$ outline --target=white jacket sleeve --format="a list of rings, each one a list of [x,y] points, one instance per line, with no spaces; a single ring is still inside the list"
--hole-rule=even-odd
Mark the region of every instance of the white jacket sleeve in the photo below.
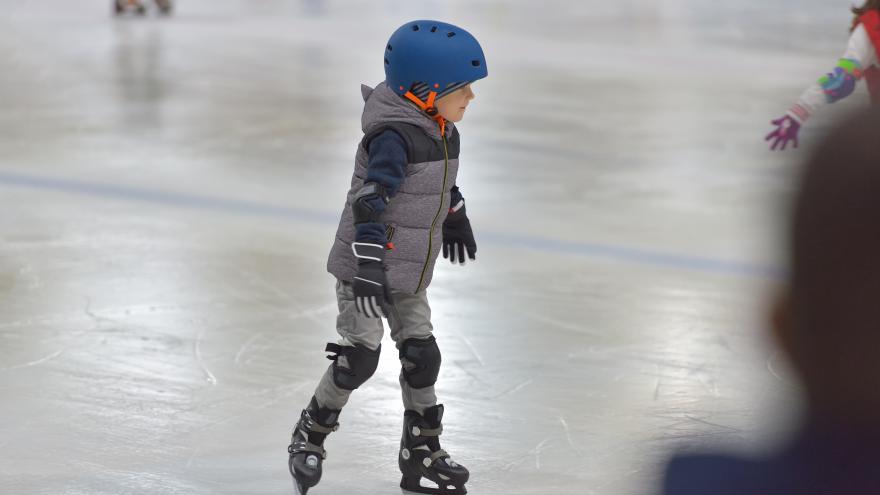
[[[854,89],[855,83],[863,77],[863,71],[878,64],[877,50],[874,46],[864,26],[860,24],[852,33],[846,50],[833,72],[825,76],[805,90],[799,99],[788,111],[788,115],[801,123],[805,122],[811,115],[826,105],[833,103],[850,95]]]

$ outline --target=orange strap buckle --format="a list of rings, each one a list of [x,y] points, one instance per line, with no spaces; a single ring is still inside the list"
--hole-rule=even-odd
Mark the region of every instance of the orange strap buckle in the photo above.
[[[428,115],[437,122],[440,127],[441,136],[445,136],[445,129],[446,121],[438,112],[434,105],[436,99],[437,93],[433,91],[429,92],[427,102],[424,102],[409,90],[404,96],[414,103]]]

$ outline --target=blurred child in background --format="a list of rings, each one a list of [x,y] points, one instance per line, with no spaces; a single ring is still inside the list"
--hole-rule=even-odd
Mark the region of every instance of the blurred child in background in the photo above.
[[[816,112],[826,105],[834,103],[851,95],[861,79],[866,79],[871,98],[874,105],[880,104],[880,68],[878,63],[880,50],[880,0],[868,0],[863,6],[852,8],[855,16],[847,49],[832,72],[821,78],[807,89],[785,115],[771,122],[776,128],[765,139],[771,142],[771,150],[785,150],[789,142],[798,147],[798,136],[801,126]]]

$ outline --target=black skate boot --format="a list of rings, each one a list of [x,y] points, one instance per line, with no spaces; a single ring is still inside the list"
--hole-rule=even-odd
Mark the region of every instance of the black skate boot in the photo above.
[[[140,0],[114,0],[113,5],[115,14],[119,15],[123,14],[129,10],[134,10],[138,14],[143,16],[146,12],[146,7],[142,4]]]
[[[323,443],[327,435],[337,430],[339,426],[337,422],[340,411],[319,407],[315,398],[313,396],[307,409],[302,411],[301,417],[294,430],[289,448],[289,469],[294,479],[294,487],[297,494],[304,495],[320,481],[322,473],[322,463],[326,456],[326,452],[323,447]]]
[[[399,466],[403,475],[401,487],[405,493],[463,495],[468,493],[464,485],[468,480],[469,474],[467,469],[453,461],[450,457],[440,446],[439,437],[442,432],[442,418],[444,409],[441,404],[427,409],[423,416],[414,411],[406,410],[404,418],[404,425],[399,458]],[[437,488],[421,486],[420,480],[425,477],[430,481],[437,484]]]
[[[171,0],[156,0],[156,4],[159,9],[159,12],[164,15],[170,15],[173,9],[173,5]]]

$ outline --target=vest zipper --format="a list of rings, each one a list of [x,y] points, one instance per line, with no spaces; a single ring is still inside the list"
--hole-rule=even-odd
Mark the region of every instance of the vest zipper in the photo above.
[[[443,205],[445,200],[446,185],[448,178],[448,169],[449,161],[446,135],[442,132],[442,139],[444,151],[444,170],[443,183],[441,193],[440,204],[431,225],[429,235],[428,254],[427,252],[425,263],[422,270],[416,292],[421,290],[431,257],[431,254],[433,250],[433,233],[440,215],[443,209]]]

